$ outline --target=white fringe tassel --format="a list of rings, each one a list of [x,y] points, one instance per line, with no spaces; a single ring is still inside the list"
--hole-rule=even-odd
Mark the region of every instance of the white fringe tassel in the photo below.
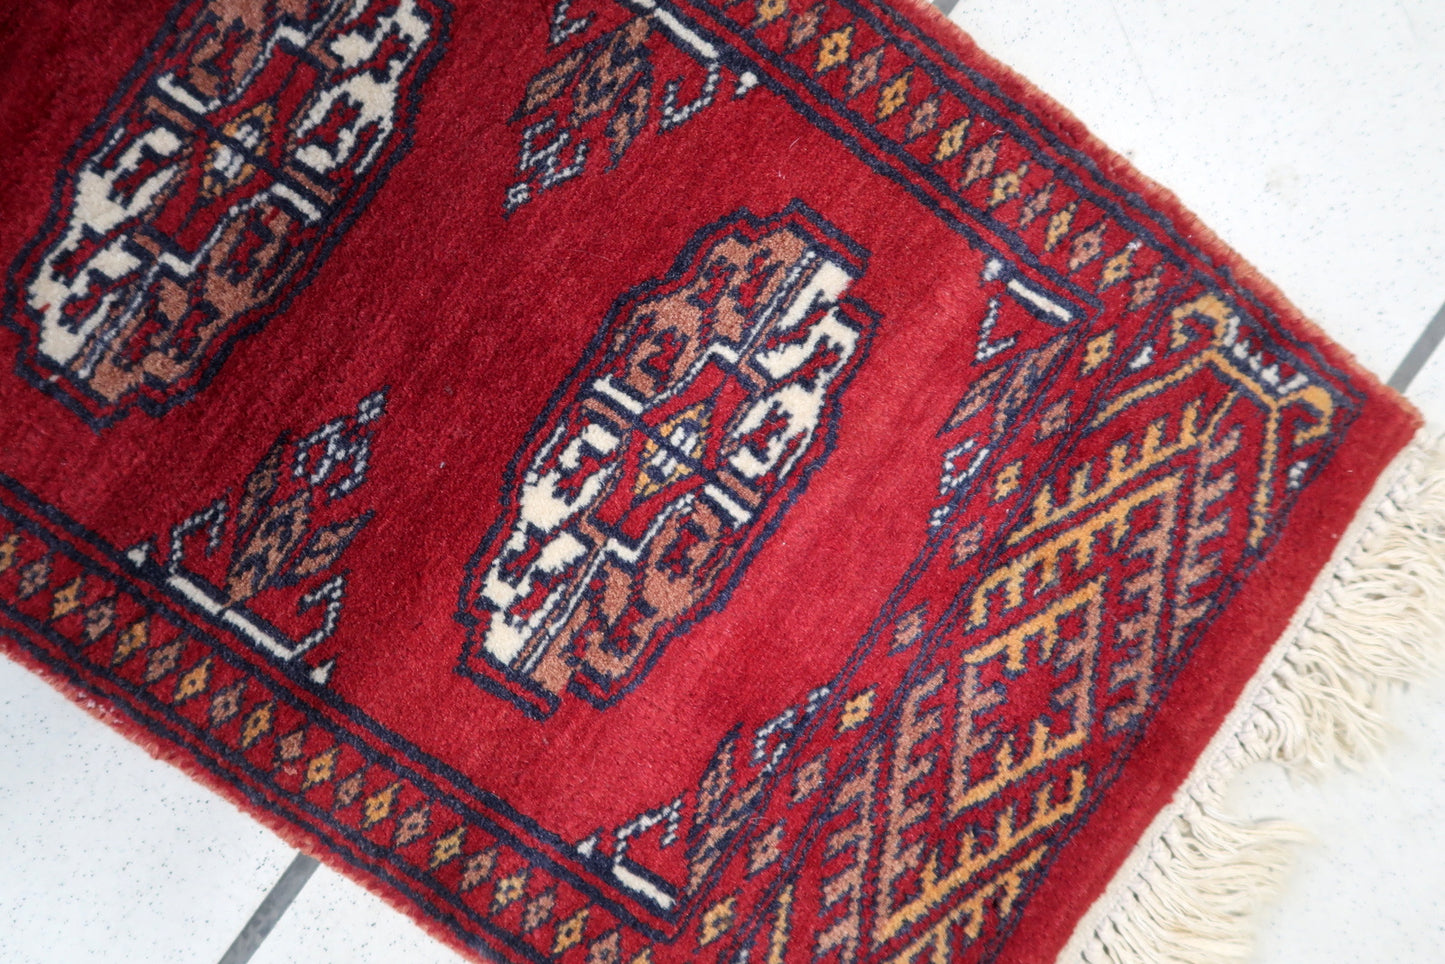
[[[1416,439],[1387,474],[1383,491],[1351,528],[1274,651],[1246,690],[1221,732],[1083,922],[1059,959],[1061,964],[1210,964],[1247,959],[1252,949],[1254,911],[1281,888],[1293,846],[1306,835],[1282,822],[1241,820],[1224,812],[1222,800],[1230,778],[1251,764],[1269,759],[1306,776],[1355,766],[1382,747],[1389,731],[1383,710],[1390,690],[1435,668],[1445,650],[1445,441]]]

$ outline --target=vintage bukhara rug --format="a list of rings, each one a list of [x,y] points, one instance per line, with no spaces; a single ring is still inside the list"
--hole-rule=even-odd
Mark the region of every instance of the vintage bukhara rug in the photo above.
[[[1324,337],[1175,201],[1090,137],[1079,123],[915,0],[41,0],[0,16],[0,257],[8,267],[0,335],[0,646],[99,715],[477,958],[511,963],[1201,961],[1237,951],[1250,905],[1278,876],[1286,830],[1234,822],[1217,805],[1224,777],[1255,758],[1322,767],[1374,741],[1385,684],[1415,672],[1440,621],[1441,456],[1417,440],[1419,416]]]

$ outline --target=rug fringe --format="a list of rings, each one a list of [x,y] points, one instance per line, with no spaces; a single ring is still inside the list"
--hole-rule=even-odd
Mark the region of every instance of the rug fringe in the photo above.
[[[1445,653],[1445,439],[1421,434],[1393,465],[1383,491],[1353,525],[1276,648],[1242,696],[1222,731],[1082,923],[1059,959],[1060,964],[1208,964],[1246,959],[1252,950],[1255,910],[1282,887],[1295,844],[1307,836],[1285,822],[1240,820],[1224,811],[1223,798],[1231,778],[1252,764],[1271,760],[1307,777],[1356,766],[1383,747],[1390,730],[1384,713],[1390,690],[1436,669]]]

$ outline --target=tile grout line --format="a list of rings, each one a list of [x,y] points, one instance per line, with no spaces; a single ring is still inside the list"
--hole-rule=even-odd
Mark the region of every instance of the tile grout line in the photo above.
[[[298,852],[295,857],[254,912],[220,960],[220,964],[246,964],[251,958],[318,867],[318,862],[313,858]]]
[[[1387,384],[1390,388],[1403,393],[1423,368],[1436,348],[1445,337],[1445,305],[1442,306],[1426,326],[1388,380]]]

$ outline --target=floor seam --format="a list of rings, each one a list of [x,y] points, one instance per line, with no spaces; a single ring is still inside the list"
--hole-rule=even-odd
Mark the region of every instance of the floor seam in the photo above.
[[[1406,390],[1426,364],[1436,348],[1445,337],[1445,305],[1442,305],[1417,338],[1387,381],[1389,387],[1402,393]]]
[[[314,858],[298,853],[251,916],[220,960],[220,964],[247,964],[318,867],[318,863]]]

